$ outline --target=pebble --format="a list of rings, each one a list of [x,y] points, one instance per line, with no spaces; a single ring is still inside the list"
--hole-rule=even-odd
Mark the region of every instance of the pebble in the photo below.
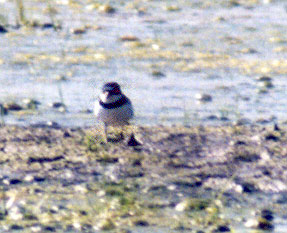
[[[3,117],[3,115],[7,115],[8,113],[7,109],[1,104],[0,105],[0,113]]]
[[[255,49],[253,48],[252,48],[245,48],[243,49],[239,52],[246,54],[254,54],[259,52]]]
[[[135,225],[133,226],[137,226],[144,227],[149,226],[149,223],[147,221],[143,220],[136,220],[133,224]]]
[[[173,11],[171,12],[176,11],[180,11],[181,10],[180,7],[179,7],[175,5],[170,5],[172,6],[166,6],[165,9],[167,11]]]
[[[111,14],[116,12],[116,9],[109,5],[102,5],[98,7],[98,11],[103,13],[107,13]]]
[[[155,71],[152,71],[152,76],[159,78],[167,76],[162,72],[157,70],[153,70]]]
[[[39,104],[40,106],[40,102],[36,100],[28,98],[23,99],[22,101],[26,106],[27,109],[36,109]]]
[[[82,28],[74,28],[70,30],[71,33],[76,35],[80,35],[86,33],[87,31],[85,27],[80,27]]]
[[[130,139],[128,141],[127,145],[133,147],[141,146],[143,144],[136,139],[134,134],[133,133],[130,137]]]
[[[274,229],[274,227],[271,221],[269,221],[263,218],[259,218],[258,222],[257,229],[263,230],[267,230],[269,231]]]
[[[256,90],[258,94],[267,94],[268,92],[269,91],[265,88],[260,88]]]
[[[244,225],[245,227],[250,228],[256,228],[258,225],[258,220],[254,219],[250,219],[246,221]]]
[[[270,153],[266,150],[264,151],[260,154],[261,159],[265,161],[269,161],[271,158],[271,157]]]
[[[268,76],[262,76],[258,78],[257,77],[257,81],[262,82],[271,82],[272,80],[272,78]]]
[[[4,103],[4,105],[3,105],[6,110],[9,111],[19,111],[23,109],[20,105],[14,102],[9,102],[11,103]]]
[[[263,209],[261,212],[261,217],[264,219],[268,221],[272,221],[274,219],[273,212],[272,211],[267,209]]]
[[[248,193],[253,193],[257,191],[257,190],[254,184],[248,183],[246,182],[242,184],[243,192]]]
[[[50,29],[55,28],[58,26],[53,24],[53,23],[43,23],[41,26],[42,29]]]
[[[280,140],[281,139],[277,136],[271,133],[269,135],[268,133],[265,137],[265,140],[269,141],[273,141],[276,142]]]
[[[229,227],[226,225],[220,225],[213,231],[214,233],[221,232],[230,232],[231,231]]]
[[[41,226],[37,225],[33,225],[35,226],[31,226],[31,228],[30,228],[32,232],[41,232],[42,229]]]
[[[16,224],[12,224],[14,225],[11,225],[10,230],[15,231],[20,231],[24,229],[22,226]]]
[[[25,176],[23,180],[26,182],[32,182],[34,180],[34,176],[33,176],[29,174]]]
[[[11,179],[9,182],[10,185],[15,185],[23,182],[21,181],[23,180],[18,179],[14,178],[16,179]]]
[[[264,82],[260,82],[259,85],[261,87],[269,89],[274,87],[273,83],[270,81],[262,81]]]
[[[7,33],[8,31],[4,26],[0,25],[0,33]]]
[[[133,41],[139,41],[139,38],[135,37],[137,36],[129,35],[124,35],[126,36],[121,36],[120,39],[122,41],[132,42]]]
[[[61,107],[65,107],[65,104],[60,102],[52,102],[54,103],[50,103],[49,106],[53,108],[57,108],[57,109]]]
[[[66,110],[66,105],[64,103],[58,102],[53,102],[55,103],[51,103],[48,105],[52,108],[56,109],[60,112],[62,113],[66,112],[67,108]]]
[[[241,126],[246,125],[251,123],[252,122],[248,119],[246,118],[242,118],[240,119],[239,119],[234,122],[233,123],[234,126]]]
[[[195,97],[198,101],[203,102],[211,102],[212,100],[212,96],[208,94],[205,94],[199,93],[195,95]]]
[[[57,122],[49,121],[45,123],[46,125],[46,126],[57,129],[60,129],[61,127]]]
[[[43,229],[44,232],[56,232],[56,228],[53,226],[44,226]]]

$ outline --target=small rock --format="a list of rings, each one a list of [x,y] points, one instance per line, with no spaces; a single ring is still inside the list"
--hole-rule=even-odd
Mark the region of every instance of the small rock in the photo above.
[[[80,27],[82,28],[74,28],[70,30],[70,32],[76,35],[78,35],[86,33],[86,31],[87,31],[85,27]]]
[[[38,105],[40,105],[40,102],[36,100],[28,98],[24,99],[22,101],[26,106],[27,109],[37,109]]]
[[[248,144],[244,141],[240,140],[235,140],[237,141],[230,141],[230,143],[229,144],[233,146],[246,145]]]
[[[66,106],[64,103],[59,102],[56,102],[49,104],[50,107],[56,109],[60,112],[63,113],[67,111]]]
[[[134,134],[132,133],[129,140],[127,144],[129,146],[134,147],[142,145],[142,143],[141,143],[136,139]]]
[[[109,231],[113,230],[115,228],[115,224],[111,219],[107,218],[108,219],[103,219],[103,220],[98,222],[97,226],[94,227],[95,230],[97,230]]]
[[[9,102],[11,103],[4,103],[4,105],[3,105],[6,110],[9,111],[19,111],[23,109],[20,105],[14,102]]]
[[[220,225],[212,232],[216,233],[221,232],[230,232],[231,231],[229,227],[226,225]]]
[[[25,176],[24,179],[25,182],[32,182],[34,180],[34,176],[33,176],[29,174]]]
[[[260,86],[264,88],[265,88],[269,89],[274,87],[273,83],[270,81],[262,81],[264,82],[260,82],[259,85]]]
[[[93,110],[89,109],[85,109],[80,111],[82,113],[87,113],[88,114],[93,113]]]
[[[44,177],[43,177],[36,176],[33,178],[35,182],[43,182],[47,179]]]
[[[116,12],[116,9],[109,5],[102,5],[98,7],[98,11],[103,13],[107,13],[111,14]]]
[[[139,41],[139,40],[136,36],[130,35],[124,35],[126,36],[121,36],[120,39],[122,41],[132,42],[133,41]]]
[[[12,226],[11,224],[10,230],[15,231],[19,231],[24,229],[23,226],[17,225],[18,224],[13,224]]]
[[[240,5],[239,1],[235,0],[232,0],[228,2],[228,6],[231,7],[236,7],[240,6]]]
[[[252,162],[260,159],[260,156],[258,154],[251,152],[247,150],[244,150],[236,152],[235,157],[234,155],[234,159],[235,161],[248,162]]]
[[[265,136],[265,140],[270,141],[275,141],[276,142],[280,140],[281,139],[277,136],[271,133]]]
[[[71,134],[67,131],[65,131],[63,135],[63,137],[68,138],[66,137],[71,137]]]
[[[273,212],[272,211],[267,209],[263,209],[261,212],[261,216],[262,218],[267,220],[268,221],[272,221],[274,219]]]
[[[140,159],[136,159],[132,162],[132,166],[142,166],[142,163]]]
[[[3,115],[7,115],[8,113],[7,109],[1,104],[0,105],[0,113],[3,117]]]
[[[43,231],[46,232],[56,232],[56,228],[53,226],[43,226]]]
[[[253,193],[257,191],[257,190],[254,184],[248,183],[247,182],[242,184],[243,192],[248,193]]]
[[[7,33],[8,32],[6,28],[4,26],[0,25],[0,33]]]
[[[172,6],[166,6],[165,9],[167,11],[173,11],[171,12],[176,11],[180,11],[181,10],[180,7],[179,7],[175,5],[170,5]]]
[[[42,229],[40,225],[32,225],[34,226],[30,226],[32,227],[30,228],[32,232],[41,232]]]
[[[258,222],[257,230],[258,229],[263,230],[267,230],[269,231],[274,229],[274,226],[271,221],[269,221],[263,218],[260,218]]]
[[[46,126],[56,129],[60,129],[61,127],[57,122],[49,121],[45,123]]]
[[[272,78],[268,76],[264,76],[257,78],[257,81],[262,82],[271,82],[272,80]]]
[[[266,150],[264,150],[260,155],[261,159],[265,161],[266,161],[270,160],[271,156],[269,152]]]
[[[252,48],[243,48],[241,51],[241,53],[248,54],[254,54],[259,52],[255,49],[253,48]]]
[[[43,23],[41,26],[42,29],[49,29],[57,27],[52,23]]]
[[[159,78],[164,77],[165,77],[165,74],[160,71],[156,70],[155,70],[153,71],[152,72],[152,76]]]
[[[276,199],[276,203],[279,204],[283,205],[281,204],[287,204],[287,196],[284,194],[280,194],[280,196]]]
[[[15,185],[23,182],[21,181],[23,180],[17,179],[12,179],[9,181],[10,185]]]
[[[179,212],[194,210],[201,210],[205,209],[208,205],[208,202],[204,200],[199,199],[195,199],[191,198],[192,199],[186,199],[179,203],[175,206],[175,210]]]
[[[67,81],[67,77],[64,75],[56,75],[55,78],[55,80],[60,81]]]
[[[17,206],[12,206],[14,207],[10,207],[12,208],[8,211],[9,215],[10,218],[16,221],[22,220],[24,217],[25,209]]]
[[[234,126],[240,126],[249,124],[252,122],[250,120],[245,118],[240,118],[242,119],[239,119],[234,122],[233,123]]]
[[[181,45],[184,47],[193,47],[194,45],[195,44],[189,41],[185,41],[187,42],[183,42]]]
[[[280,129],[277,123],[275,123],[274,126],[274,131],[280,131]]]
[[[198,101],[203,102],[211,102],[212,100],[212,96],[208,94],[203,94],[199,93],[195,95],[195,97]]]
[[[265,88],[261,88],[256,90],[258,94],[267,94],[268,92],[269,91]]]
[[[244,225],[246,226],[244,227],[251,228],[256,228],[258,225],[258,220],[254,219],[250,219],[246,221]]]
[[[215,115],[210,115],[205,118],[208,120],[218,120],[219,118]]]
[[[143,227],[149,226],[149,223],[147,221],[143,220],[137,220],[134,222],[134,226],[138,226]]]
[[[49,104],[50,107],[58,109],[61,107],[65,107],[65,104],[60,102],[56,102]]]

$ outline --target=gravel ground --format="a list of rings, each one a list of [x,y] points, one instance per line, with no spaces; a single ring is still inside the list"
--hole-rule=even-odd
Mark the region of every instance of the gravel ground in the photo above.
[[[97,128],[56,128],[44,128],[8,126],[0,127],[0,158],[2,190],[2,211],[0,225],[4,230],[51,231],[88,231],[111,230],[119,232],[140,232],[135,229],[146,227],[151,227],[187,231],[205,229],[216,232],[222,229],[237,229],[238,225],[262,229],[262,217],[255,217],[267,211],[271,211],[270,215],[284,218],[287,201],[283,194],[287,191],[286,180],[287,153],[286,144],[287,140],[285,129],[274,126],[251,126],[191,127],[174,126],[138,127],[135,131],[136,139],[142,143],[137,147],[127,146],[128,135],[125,140],[120,140],[117,129],[111,130],[108,142],[105,141]],[[242,207],[246,210],[254,210],[252,216],[243,212]],[[267,222],[267,227],[274,227],[272,220]],[[227,211],[234,213],[226,215]],[[254,221],[250,223],[252,217]]]

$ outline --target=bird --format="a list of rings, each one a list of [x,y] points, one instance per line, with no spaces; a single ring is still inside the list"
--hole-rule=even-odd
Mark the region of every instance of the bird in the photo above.
[[[102,88],[102,92],[99,97],[95,103],[94,110],[94,114],[98,120],[104,123],[105,133],[105,138],[107,139],[107,130],[108,126],[113,126],[122,127],[126,125],[129,125],[129,121],[133,118],[134,112],[132,103],[128,97],[122,93],[120,85],[116,82],[109,82],[104,84]],[[123,139],[123,135],[121,132],[121,136]]]

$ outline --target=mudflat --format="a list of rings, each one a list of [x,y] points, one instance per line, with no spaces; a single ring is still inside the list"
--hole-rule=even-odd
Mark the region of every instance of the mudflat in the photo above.
[[[286,192],[287,141],[286,130],[280,126],[259,126],[255,125],[241,126],[228,125],[219,127],[211,126],[183,127],[179,126],[138,127],[135,131],[136,138],[143,144],[136,147],[127,146],[128,134],[125,140],[117,140],[119,132],[112,130],[106,143],[98,128],[59,128],[4,126],[0,128],[0,159],[2,212],[0,222],[0,228],[7,230],[48,231],[92,231],[110,230],[118,232],[142,232],[138,229],[145,228],[150,232],[171,231],[211,230],[215,232],[221,229],[243,229],[250,227],[262,229],[262,214],[269,210],[272,219],[266,220],[267,229],[276,227],[272,221],[274,215],[284,222],[284,213],[286,209],[287,199],[283,197]]]

